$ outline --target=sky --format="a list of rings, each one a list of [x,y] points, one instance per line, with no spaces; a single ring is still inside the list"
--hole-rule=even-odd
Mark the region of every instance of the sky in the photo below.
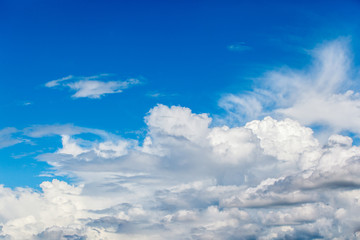
[[[360,239],[360,145],[360,17],[360,1],[176,1],[22,0],[0,0],[0,159],[0,239],[278,239]]]

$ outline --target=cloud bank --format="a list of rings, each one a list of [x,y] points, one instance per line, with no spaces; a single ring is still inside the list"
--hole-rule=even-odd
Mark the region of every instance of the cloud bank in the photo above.
[[[49,88],[60,87],[66,87],[70,88],[70,90],[76,92],[71,96],[74,98],[87,98],[98,99],[107,94],[120,93],[125,89],[129,88],[130,86],[139,84],[141,82],[137,79],[129,79],[125,81],[99,81],[100,78],[108,77],[108,74],[103,74],[87,77],[75,77],[71,75],[55,80],[46,83],[45,86]]]
[[[216,239],[354,239],[360,238],[360,175],[360,147],[354,145],[351,137],[336,133],[342,128],[358,132],[356,125],[348,126],[331,118],[326,121],[309,113],[298,118],[290,113],[304,110],[299,105],[308,98],[319,99],[335,113],[339,107],[330,100],[338,97],[344,100],[343,104],[357,109],[357,93],[348,94],[348,89],[340,90],[348,80],[343,80],[345,70],[337,64],[349,66],[343,41],[335,41],[319,48],[314,54],[326,55],[330,65],[316,61],[310,72],[294,73],[294,78],[289,79],[280,74],[278,83],[269,90],[256,90],[255,94],[226,96],[222,101],[232,105],[229,115],[242,120],[252,115],[260,118],[243,124],[216,126],[208,113],[197,114],[187,107],[158,105],[151,109],[145,117],[147,135],[143,141],[122,138],[104,131],[77,127],[72,125],[40,126],[25,129],[23,135],[31,139],[54,135],[61,136],[62,146],[55,151],[37,156],[39,161],[45,161],[52,166],[52,174],[73,176],[78,180],[74,185],[55,179],[41,184],[41,191],[25,188],[10,189],[5,187],[0,187],[0,237],[4,239]],[[324,144],[314,136],[314,131],[305,125],[317,122],[328,125],[334,131]],[[274,109],[266,108],[267,100],[262,100],[266,95],[271,100],[278,96]],[[96,141],[83,133],[97,135]],[[251,102],[255,102],[255,112],[251,112]],[[350,117],[356,119],[358,112],[354,111]],[[315,100],[314,109],[322,107]],[[243,107],[245,113],[235,116]],[[318,76],[305,79],[298,76]],[[314,78],[313,91],[309,87]],[[342,73],[331,72],[335,68]],[[273,116],[259,117],[268,113]]]

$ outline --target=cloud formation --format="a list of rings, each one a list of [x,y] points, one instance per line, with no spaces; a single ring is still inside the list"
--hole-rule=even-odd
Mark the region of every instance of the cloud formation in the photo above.
[[[129,88],[130,86],[139,84],[141,82],[137,79],[130,79],[123,81],[100,81],[99,79],[110,76],[106,74],[97,75],[88,77],[75,77],[71,75],[55,80],[46,83],[45,86],[50,88],[57,87],[68,87],[72,91],[76,92],[71,96],[74,98],[87,98],[98,99],[107,94],[120,93],[125,89]]]
[[[324,144],[316,138],[312,129],[295,119],[279,117],[280,109],[289,109],[297,104],[286,105],[285,99],[293,99],[293,104],[303,97],[285,95],[279,99],[278,108],[268,110],[279,118],[269,116],[234,126],[215,126],[209,114],[197,114],[187,107],[158,105],[151,109],[145,117],[147,135],[143,141],[127,139],[100,130],[77,127],[72,125],[36,126],[24,130],[24,135],[29,139],[61,135],[61,148],[38,156],[39,161],[44,161],[51,165],[54,174],[71,176],[78,180],[74,185],[55,179],[41,184],[42,192],[26,188],[11,189],[1,186],[0,191],[0,237],[4,239],[202,239],[353,239],[360,237],[360,176],[360,147],[355,145],[350,137],[338,134],[333,120],[323,124],[330,124],[334,131]],[[335,78],[333,86],[325,90],[323,86],[318,89],[320,97],[332,95],[340,88]],[[319,49],[327,52],[335,46],[337,54],[341,58],[339,41]],[[258,93],[244,97],[253,98],[262,105]],[[299,80],[300,88],[307,85]],[[356,104],[355,100],[346,104]],[[94,135],[96,140],[88,135]]]
[[[58,180],[41,183],[42,193],[28,189],[0,189],[2,235],[6,239],[45,239],[51,237],[55,239],[71,238],[76,239],[170,239],[252,238],[269,239],[298,238],[335,238],[343,236],[355,237],[360,223],[357,219],[360,205],[356,203],[359,195],[360,179],[357,174],[360,169],[360,148],[352,145],[351,137],[332,135],[327,144],[321,145],[313,136],[312,130],[291,119],[277,121],[270,117],[260,120],[252,121],[241,127],[210,127],[211,118],[205,114],[193,114],[189,108],[159,105],[150,111],[146,119],[149,131],[143,145],[131,140],[102,137],[102,141],[92,142],[80,137],[82,132],[63,127],[62,146],[56,152],[40,155],[39,159],[47,162],[60,173],[78,177],[81,184],[74,186]],[[58,126],[54,132],[61,134]]]

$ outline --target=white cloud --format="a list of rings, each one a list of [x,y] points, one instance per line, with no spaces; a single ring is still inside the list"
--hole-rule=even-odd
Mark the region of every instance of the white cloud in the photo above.
[[[245,128],[250,129],[260,140],[260,145],[266,154],[273,156],[280,160],[292,162],[299,164],[300,163],[299,158],[304,155],[315,150],[319,147],[319,143],[313,136],[313,131],[309,128],[304,127],[294,120],[288,119],[281,121],[277,121],[267,116],[263,121],[255,120],[246,124]],[[310,156],[306,155],[308,161]]]
[[[217,127],[212,129],[208,136],[209,141],[210,145],[213,149],[213,151],[219,159],[225,163],[238,164],[242,161],[248,162],[247,160],[254,158],[254,153],[259,144],[257,138],[248,129],[242,128],[230,128],[226,126],[221,127]]]
[[[98,79],[110,76],[107,74],[102,74],[94,76],[86,77],[75,77],[71,75],[63,78],[51,81],[45,84],[45,86],[50,88],[59,86],[66,87],[70,88],[71,90],[76,92],[71,96],[74,98],[88,98],[97,99],[102,97],[103,95],[117,93],[121,93],[125,89],[129,88],[130,86],[139,84],[141,82],[137,79],[130,79],[123,81],[101,81]]]
[[[91,98],[100,98],[102,95],[114,93],[120,93],[125,89],[126,89],[132,85],[135,85],[140,83],[140,81],[136,79],[128,79],[130,80],[122,81],[111,81],[107,82],[97,81],[89,81],[81,80],[77,82],[67,84],[67,86],[71,89],[76,91],[76,93],[71,97],[78,98],[86,97]]]
[[[209,130],[208,127],[211,121],[207,114],[193,114],[190,109],[182,107],[173,106],[170,108],[163,105],[159,105],[151,110],[150,109],[150,114],[145,118],[146,122],[153,134],[162,134],[179,137],[182,137],[188,140],[195,142],[201,141],[205,137]]]
[[[71,155],[75,157],[82,153],[84,153],[88,151],[82,148],[83,147],[78,146],[76,142],[67,135],[62,135],[62,143],[63,147],[57,151],[58,153],[63,154],[67,154]]]
[[[45,86],[50,88],[51,87],[59,86],[61,83],[62,82],[69,80],[74,79],[74,76],[70,75],[59,79],[53,80],[46,83]]]
[[[78,157],[81,154],[87,153],[93,151],[96,155],[100,157],[107,158],[119,157],[128,153],[127,149],[131,147],[129,142],[122,140],[116,140],[110,141],[110,140],[98,143],[87,143],[91,146],[83,147],[80,145],[86,141],[82,140],[78,141],[72,138],[68,135],[62,135],[62,148],[58,149],[56,153],[70,155],[74,157]]]

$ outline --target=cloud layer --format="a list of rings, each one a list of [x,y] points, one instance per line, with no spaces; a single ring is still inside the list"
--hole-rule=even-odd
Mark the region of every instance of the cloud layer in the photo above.
[[[315,62],[315,67],[310,69],[310,73],[296,73],[291,81],[280,74],[278,85],[267,92],[259,90],[253,94],[238,96],[227,96],[222,100],[239,110],[231,111],[231,118],[243,108],[245,113],[235,116],[244,119],[254,115],[260,118],[243,124],[216,126],[209,114],[197,114],[187,107],[158,105],[151,109],[145,117],[148,132],[143,141],[128,139],[100,130],[83,128],[70,125],[38,126],[23,130],[24,138],[34,139],[46,136],[61,136],[61,146],[58,150],[37,156],[39,161],[44,161],[52,166],[50,173],[56,175],[67,175],[78,179],[74,185],[55,179],[41,184],[42,192],[26,188],[11,189],[0,187],[0,237],[4,239],[215,239],[355,239],[360,237],[360,176],[360,148],[354,145],[350,137],[338,134],[339,129],[348,129],[358,133],[356,125],[348,126],[331,119],[325,122],[313,116],[301,118],[282,118],[275,114],[290,115],[289,111],[301,111],[298,105],[307,98],[320,99],[336,113],[338,107],[329,100],[338,97],[356,109],[357,100],[354,94],[339,91],[345,82],[343,69],[336,64],[348,65],[343,42],[335,41],[314,51],[332,64]],[[315,137],[312,129],[304,125],[319,122],[330,126],[334,133],[324,143]],[[279,99],[274,109],[266,109],[267,100],[261,100],[266,96]],[[299,75],[316,76],[312,93],[306,81]],[[342,72],[337,74],[326,72],[335,69]],[[351,117],[356,119],[358,112],[353,111]],[[259,103],[254,105],[255,111],[251,112],[252,103]],[[321,108],[315,100],[314,108]],[[259,117],[268,113],[274,116]],[[89,133],[97,138],[88,138]]]

